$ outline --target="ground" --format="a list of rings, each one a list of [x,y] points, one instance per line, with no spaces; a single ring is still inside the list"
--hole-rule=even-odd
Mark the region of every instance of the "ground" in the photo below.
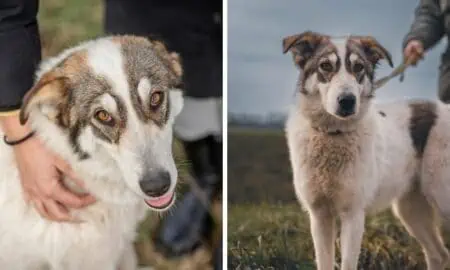
[[[103,5],[103,0],[41,0],[38,19],[40,28],[43,56],[44,58],[58,53],[65,48],[73,46],[79,42],[103,35],[102,25]],[[193,254],[174,260],[169,260],[163,257],[154,250],[152,245],[151,236],[157,226],[161,216],[149,213],[148,218],[144,221],[139,230],[139,236],[136,243],[136,248],[139,255],[140,264],[152,266],[155,269],[181,269],[185,270],[204,269],[210,269],[211,252],[209,248],[203,247]],[[175,149],[177,162],[177,166],[181,172],[180,181],[180,194],[186,189],[187,184],[182,182],[186,175],[186,164],[182,155],[180,146],[176,144]],[[212,210],[217,221],[220,222],[221,212],[221,203],[216,203]],[[214,241],[221,234],[220,229],[214,233]],[[165,214],[170,215],[170,212]]]
[[[285,138],[282,130],[253,130],[229,128],[228,143],[228,189],[229,193],[228,212],[228,261],[229,269],[315,269],[313,246],[309,230],[309,220],[295,198]],[[426,269],[423,255],[417,242],[413,239],[393,216],[389,210],[366,219],[366,227],[359,264],[359,269],[370,270]],[[445,236],[446,243],[450,243],[450,235]],[[339,255],[339,238],[335,246]]]

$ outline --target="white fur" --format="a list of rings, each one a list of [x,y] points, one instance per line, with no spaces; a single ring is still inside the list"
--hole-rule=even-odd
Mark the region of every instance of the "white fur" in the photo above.
[[[140,97],[143,102],[147,101],[150,96],[152,86],[150,80],[147,78],[142,78],[139,83],[137,89],[138,87],[138,93]]]
[[[379,211],[393,205],[395,211],[412,235],[416,237],[421,244],[426,256],[428,269],[444,269],[448,259],[448,254],[440,238],[439,227],[434,217],[435,209],[444,218],[448,227],[450,216],[449,182],[450,170],[450,110],[448,106],[436,101],[436,113],[438,117],[430,133],[423,157],[418,158],[410,134],[411,109],[408,102],[399,102],[382,105],[373,105],[363,94],[371,90],[371,86],[367,81],[360,85],[342,67],[329,84],[320,84],[313,74],[304,85],[308,94],[299,96],[289,115],[286,125],[286,131],[296,195],[309,214],[318,270],[334,270],[334,242],[336,238],[336,219],[341,219],[341,269],[350,270],[356,269],[364,228],[365,215]],[[358,99],[356,117],[344,120],[335,115],[335,102],[343,88],[355,94]],[[316,120],[325,117],[335,120],[323,121],[328,125],[321,126]],[[325,132],[333,132],[340,129],[344,134],[330,135]],[[320,91],[320,96],[311,94],[317,87]],[[416,187],[413,179],[418,179],[421,187]],[[321,117],[314,118],[320,111],[325,111]],[[342,55],[345,47],[337,45]],[[382,116],[379,111],[383,112],[386,116]],[[333,147],[338,150],[332,152]]]
[[[37,74],[38,79],[73,52],[84,49],[88,50],[89,64],[93,71],[106,77],[112,82],[115,93],[125,100],[128,111],[129,125],[119,146],[112,146],[95,139],[91,129],[85,128],[80,136],[80,143],[83,149],[96,154],[91,158],[83,161],[79,161],[62,130],[37,110],[31,111],[29,120],[39,136],[47,146],[71,164],[74,170],[86,184],[86,189],[99,199],[96,203],[83,209],[72,211],[72,215],[85,222],[79,224],[54,222],[43,219],[32,206],[26,203],[22,193],[17,166],[12,148],[0,141],[0,269],[29,270],[51,269],[56,270],[118,270],[130,270],[138,268],[133,248],[133,243],[138,223],[144,218],[148,206],[144,203],[144,199],[148,199],[139,188],[138,183],[143,167],[154,164],[168,170],[172,177],[172,192],[176,184],[177,172],[172,156],[172,125],[176,115],[180,112],[183,105],[181,91],[170,89],[171,113],[168,123],[162,129],[150,124],[145,126],[137,118],[136,113],[132,110],[128,86],[122,63],[122,57],[118,45],[105,38],[84,43],[44,62]],[[106,95],[100,100],[108,107],[114,109],[116,105],[111,97]],[[144,156],[137,154],[152,152],[151,161],[143,162]],[[0,136],[4,136],[0,128]]]

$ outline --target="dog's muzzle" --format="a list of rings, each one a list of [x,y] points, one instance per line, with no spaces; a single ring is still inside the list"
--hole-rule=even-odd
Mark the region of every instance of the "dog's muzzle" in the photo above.
[[[340,116],[343,117],[347,117],[354,114],[355,113],[356,103],[356,99],[355,95],[346,93],[339,96],[337,100],[338,104],[338,109],[336,113]]]
[[[165,170],[152,170],[147,172],[144,176],[139,182],[140,187],[143,193],[144,193],[151,198],[145,200],[146,204],[154,210],[165,210],[169,208],[174,203],[175,199],[175,193],[172,191],[170,191],[171,183],[171,176],[169,172]]]
[[[156,171],[151,171],[145,174],[139,183],[141,190],[147,195],[151,197],[159,197],[165,194],[169,189],[171,185],[171,177],[169,172],[164,170],[154,170]]]

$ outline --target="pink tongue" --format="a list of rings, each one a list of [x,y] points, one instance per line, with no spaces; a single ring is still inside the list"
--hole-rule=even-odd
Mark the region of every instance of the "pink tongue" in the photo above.
[[[159,197],[146,200],[145,200],[148,205],[152,207],[158,208],[162,208],[166,206],[171,202],[173,195],[173,193],[170,193]]]

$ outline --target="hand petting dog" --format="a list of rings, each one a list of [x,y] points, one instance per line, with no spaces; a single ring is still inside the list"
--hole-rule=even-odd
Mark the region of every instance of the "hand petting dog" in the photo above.
[[[65,175],[69,177],[80,187],[84,186],[83,181],[79,180],[71,168],[66,162],[46,148],[39,139],[34,136],[19,144],[14,146],[14,151],[19,170],[21,182],[25,196],[28,200],[36,209],[42,217],[56,221],[77,222],[70,214],[69,208],[81,208],[89,205],[95,202],[95,198],[90,195],[80,195],[72,192],[65,188],[61,181],[61,176]],[[0,120],[9,140],[14,140],[22,138],[32,130],[26,125],[24,126],[20,125],[18,117],[16,115],[4,117]]]

